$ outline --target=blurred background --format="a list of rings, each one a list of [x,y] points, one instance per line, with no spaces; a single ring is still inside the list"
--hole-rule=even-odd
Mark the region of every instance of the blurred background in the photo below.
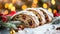
[[[0,13],[1,13],[5,14],[3,15],[10,14],[10,12],[14,13],[15,12],[22,11],[20,10],[25,10],[27,8],[40,8],[41,7],[46,9],[50,11],[49,12],[53,13],[54,16],[60,16],[60,0],[0,0]],[[3,30],[5,33],[4,34],[6,33],[5,30]],[[1,32],[3,33],[2,30]]]
[[[60,13],[60,0],[0,0],[0,12],[3,12],[3,14],[7,14],[11,11],[18,11],[25,10],[27,8],[33,8],[42,7],[48,10],[53,13],[57,12]]]

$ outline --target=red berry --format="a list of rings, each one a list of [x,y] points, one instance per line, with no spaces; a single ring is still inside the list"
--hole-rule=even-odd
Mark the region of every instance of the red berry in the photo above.
[[[11,11],[9,15],[13,16],[15,13],[16,15],[16,11]]]
[[[4,15],[0,13],[0,16],[2,16]]]
[[[7,22],[7,18],[4,16],[3,18],[2,16],[2,21],[5,22]]]
[[[54,16],[59,16],[59,13],[54,13]]]
[[[59,15],[60,17],[60,14]]]

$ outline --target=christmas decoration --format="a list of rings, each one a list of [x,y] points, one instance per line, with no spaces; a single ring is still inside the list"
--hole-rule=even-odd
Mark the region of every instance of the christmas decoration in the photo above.
[[[10,9],[14,6],[13,5],[11,2],[8,7],[8,9]]]
[[[59,14],[55,8],[53,11],[54,16],[56,17],[57,16],[58,18]]]
[[[22,10],[24,10],[28,7],[26,5],[22,5]]]
[[[52,5],[55,5],[56,1],[55,3],[55,0],[51,0]]]
[[[38,3],[38,0],[33,0],[33,3],[36,4]]]
[[[48,8],[49,12],[53,13],[52,12],[52,9],[50,8]]]
[[[60,12],[59,15],[60,17]]]
[[[59,13],[54,13],[54,16],[58,17],[59,15]]]
[[[5,8],[8,8],[8,5],[10,4],[6,3],[5,6]]]
[[[11,34],[15,34],[16,33],[14,29],[12,27],[10,33]]]
[[[16,11],[16,9],[14,5],[12,8],[11,6],[11,11]]]
[[[52,23],[53,24],[60,24],[60,15],[59,17],[55,17],[55,18]]]
[[[32,3],[32,6],[30,7],[35,8],[37,7],[37,4]]]
[[[12,11],[7,15],[14,16],[12,15],[16,14],[16,11]]]
[[[54,8],[53,13],[57,13],[57,10],[55,9]]]
[[[48,8],[47,4],[45,2],[43,5],[43,8]]]
[[[17,25],[13,24],[13,22],[10,22],[11,18],[11,16],[13,16],[16,12],[15,11],[11,11],[8,15],[8,12],[0,13],[0,25],[6,28],[16,28],[16,26]],[[6,11],[7,11],[7,10],[6,9]],[[1,28],[1,27],[0,26],[0,28]]]

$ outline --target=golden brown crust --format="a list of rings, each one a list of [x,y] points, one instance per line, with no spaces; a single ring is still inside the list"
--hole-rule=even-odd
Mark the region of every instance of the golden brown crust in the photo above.
[[[42,11],[45,16],[46,21],[47,23],[52,21],[52,19],[47,13],[40,9],[40,11]]]
[[[35,9],[30,10],[29,8],[28,10],[18,13],[15,16],[14,15],[12,19],[13,21],[22,21],[22,22],[25,22],[23,23],[25,27],[28,27],[28,28],[34,28],[40,25],[46,24],[45,23],[48,23],[52,21],[52,18],[46,13],[47,12],[41,9],[35,10]],[[31,14],[30,12],[32,12]],[[39,11],[38,11],[39,10]]]
[[[15,16],[12,18],[15,22],[15,20],[19,21],[23,21],[25,23],[25,27],[33,28],[37,26],[36,25],[34,21],[31,17],[31,16],[24,14],[20,14]]]
[[[32,12],[37,16],[39,21],[39,25],[43,25],[44,23],[43,18],[42,20],[43,16],[42,18],[41,13],[40,15],[37,11],[33,10],[26,10]]]

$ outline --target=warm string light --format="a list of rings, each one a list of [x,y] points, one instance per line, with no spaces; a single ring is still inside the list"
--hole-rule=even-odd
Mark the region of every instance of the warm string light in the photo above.
[[[33,0],[33,3],[36,4],[38,3],[38,0]]]
[[[53,13],[57,13],[57,10],[55,9],[54,8]]]
[[[9,3],[6,3],[5,6],[5,8],[9,9],[9,10],[17,12],[16,11],[15,5],[14,7],[12,3],[7,4]],[[8,14],[9,12],[10,11],[6,10],[2,13],[4,14]]]
[[[25,10],[27,7],[28,6],[24,4],[23,6],[22,4],[22,10]]]
[[[11,2],[8,7],[8,9],[10,9],[14,6],[13,5]]]
[[[17,11],[14,9],[17,9],[13,6],[11,9],[11,11]]]
[[[14,7],[12,3],[8,4],[7,2],[5,5],[5,9],[6,8],[12,11],[12,10],[15,11],[15,5]]]
[[[57,17],[60,16],[60,15],[57,11],[56,9],[53,9],[54,18],[56,15]]]
[[[50,8],[48,8],[48,11],[52,13],[52,9]]]
[[[8,8],[9,4],[7,2],[5,5],[5,8]]]
[[[33,0],[32,6],[30,7],[35,8],[37,7],[38,0]]]
[[[48,8],[48,6],[45,2],[43,5],[43,8]]]
[[[32,3],[32,6],[30,7],[35,8],[37,7],[37,4]]]
[[[51,0],[52,5],[55,5],[56,1],[55,3],[55,0]]]

